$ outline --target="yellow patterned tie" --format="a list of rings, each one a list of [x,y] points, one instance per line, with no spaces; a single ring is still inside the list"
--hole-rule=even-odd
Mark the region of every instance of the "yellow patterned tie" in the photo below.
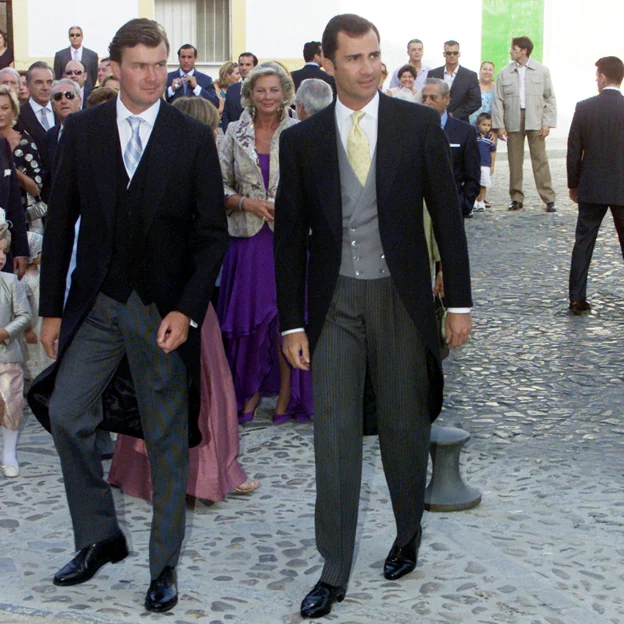
[[[359,180],[363,186],[365,185],[370,167],[370,148],[368,138],[365,132],[360,128],[359,124],[365,113],[362,111],[355,111],[351,116],[353,123],[352,127],[347,138],[347,155],[350,163]]]

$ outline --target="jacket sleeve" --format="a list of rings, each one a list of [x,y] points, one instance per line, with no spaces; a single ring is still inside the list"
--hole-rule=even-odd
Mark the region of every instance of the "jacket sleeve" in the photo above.
[[[504,103],[502,91],[502,84],[500,80],[497,80],[495,84],[495,91],[493,100],[492,117],[492,128],[496,130],[504,128]]]
[[[467,133],[464,151],[464,195],[471,206],[479,194],[480,190],[480,181],[481,167],[480,156],[475,134],[470,127],[471,132]]]
[[[581,129],[580,124],[580,119],[581,113],[577,104],[569,132],[567,148],[567,157],[566,161],[567,167],[567,182],[568,188],[578,188],[580,180],[581,169],[583,154],[583,146]]]
[[[12,307],[12,313],[13,319],[7,324],[5,328],[9,335],[9,340],[12,340],[22,334],[30,324],[32,316],[31,308],[25,291],[21,284],[16,277],[11,281]]]
[[[474,112],[480,108],[482,104],[481,97],[481,93],[476,73],[470,72],[465,74],[465,79],[467,83],[467,87],[466,96],[463,103],[453,112],[454,116],[460,119],[466,119]]]
[[[556,100],[549,70],[545,68],[544,79],[544,104],[542,125],[552,128],[556,128],[557,118]]]

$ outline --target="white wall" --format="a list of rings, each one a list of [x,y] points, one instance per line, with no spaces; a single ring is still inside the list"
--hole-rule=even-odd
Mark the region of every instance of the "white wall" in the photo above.
[[[83,45],[97,52],[100,57],[107,56],[108,46],[114,34],[123,23],[138,16],[138,0],[127,0],[112,2],[97,2],[93,0],[82,1],[68,0],[28,0],[29,48],[30,58],[42,58],[53,57],[56,51],[69,46],[68,30],[71,25],[80,25],[84,33]]]

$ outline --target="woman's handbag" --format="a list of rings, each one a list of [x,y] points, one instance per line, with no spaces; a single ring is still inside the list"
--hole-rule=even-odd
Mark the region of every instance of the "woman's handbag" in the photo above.
[[[28,195],[27,218],[30,223],[39,219],[43,218],[47,214],[48,206],[39,196],[35,197]]]

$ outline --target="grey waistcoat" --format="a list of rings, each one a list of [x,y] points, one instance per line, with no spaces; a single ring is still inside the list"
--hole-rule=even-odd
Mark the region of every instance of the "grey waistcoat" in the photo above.
[[[341,140],[338,135],[338,155],[342,200],[342,253],[340,275],[357,279],[365,279],[369,280],[390,277],[379,233],[376,188],[376,152],[373,156],[366,183],[364,188],[352,168]]]

